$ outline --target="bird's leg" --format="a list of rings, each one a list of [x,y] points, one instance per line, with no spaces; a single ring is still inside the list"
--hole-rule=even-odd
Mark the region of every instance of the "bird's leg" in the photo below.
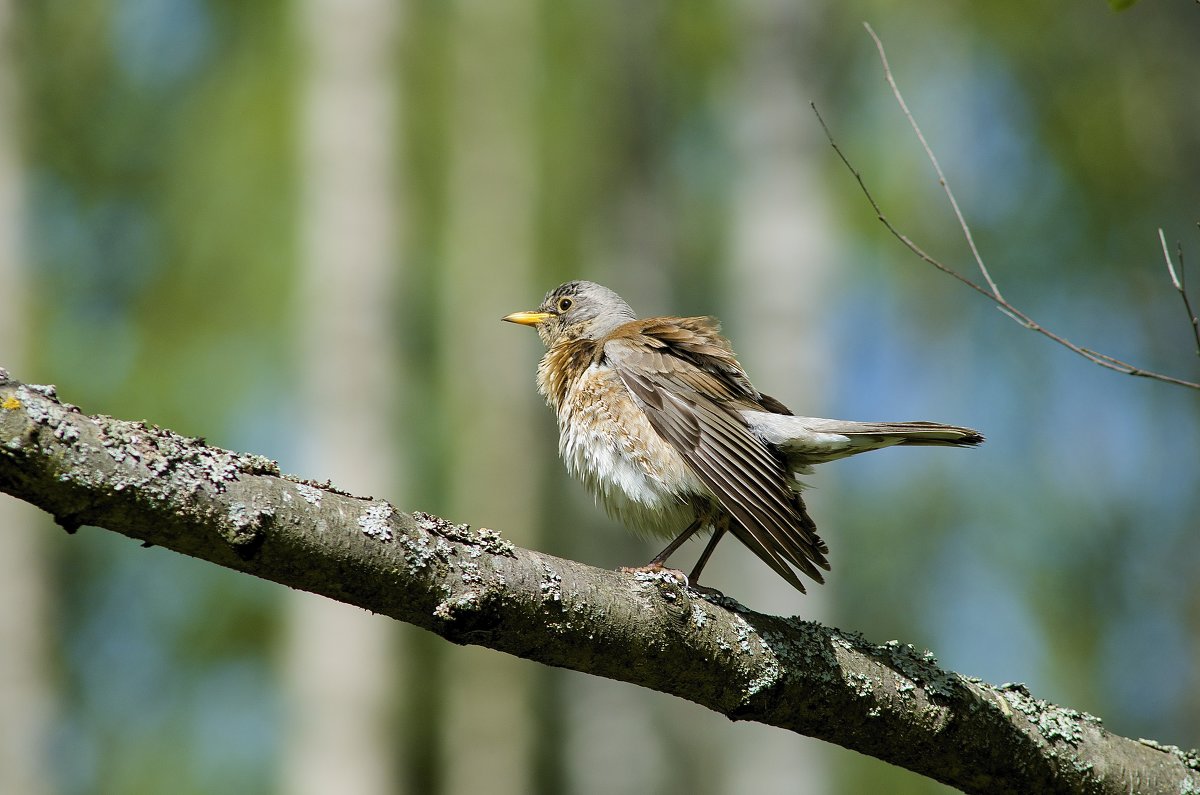
[[[689,583],[694,587],[696,586],[701,572],[711,556],[717,544],[721,539],[727,530],[726,523],[720,523],[715,527],[712,535],[708,543],[698,559],[689,577]]]
[[[620,571],[627,573],[651,573],[663,571],[674,571],[665,568],[665,562],[676,550],[703,526],[703,518],[698,518],[693,522],[646,565],[638,567],[621,567]],[[676,572],[682,580],[687,581],[682,571]]]
[[[662,567],[667,559],[684,543],[692,537],[702,527],[703,519],[698,517],[657,555],[647,564],[647,568],[653,568]]]

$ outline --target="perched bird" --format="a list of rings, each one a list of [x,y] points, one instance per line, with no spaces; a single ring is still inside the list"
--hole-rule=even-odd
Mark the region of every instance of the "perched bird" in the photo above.
[[[537,310],[511,313],[502,320],[534,327],[548,350],[538,368],[538,388],[557,416],[560,433],[559,451],[570,474],[583,482],[611,516],[638,531],[674,540],[642,570],[659,570],[682,543],[706,526],[714,532],[688,579],[694,585],[719,540],[729,531],[797,590],[805,591],[797,570],[820,584],[829,553],[805,507],[796,475],[810,472],[812,465],[894,445],[973,446],[984,440],[976,430],[928,422],[874,423],[800,417],[752,385],[715,319],[704,317],[657,317],[639,320],[628,304],[612,290],[589,281],[571,281],[551,290]]]

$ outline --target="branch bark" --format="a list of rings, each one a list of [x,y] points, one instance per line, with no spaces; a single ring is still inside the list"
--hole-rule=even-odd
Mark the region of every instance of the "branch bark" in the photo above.
[[[857,634],[797,619],[761,615],[725,598],[707,599],[669,577],[610,572],[513,546],[492,530],[455,524],[429,514],[401,512],[384,500],[352,496],[334,487],[282,474],[270,459],[223,450],[151,425],[86,414],[58,400],[53,387],[20,384],[0,367],[0,490],[42,508],[70,532],[87,524],[414,624],[455,643],[483,646],[534,661],[623,681],[685,698],[736,720],[753,720],[851,748],[973,793],[1175,793],[1200,791],[1200,756],[1174,747],[1112,735],[1095,716],[1046,703],[1018,684],[995,686],[939,668],[931,654],[897,642],[874,644]]]

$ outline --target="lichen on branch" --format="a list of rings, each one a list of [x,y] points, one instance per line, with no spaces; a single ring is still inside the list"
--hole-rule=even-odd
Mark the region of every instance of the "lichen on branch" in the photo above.
[[[1036,699],[1020,684],[993,685],[940,668],[932,654],[898,642],[875,644],[858,635],[808,621],[758,614],[727,598],[702,595],[668,574],[610,572],[514,546],[493,529],[478,529],[421,512],[403,512],[383,499],[355,497],[329,484],[285,475],[271,459],[221,449],[152,425],[89,415],[58,399],[55,388],[22,384],[0,367],[0,490],[49,512],[67,530],[93,526],[414,624],[456,643],[480,645],[537,662],[627,682],[685,698],[736,720],[752,720],[842,745],[974,793],[1171,793],[1200,791],[1200,763],[1195,752],[1111,734],[1098,718]]]

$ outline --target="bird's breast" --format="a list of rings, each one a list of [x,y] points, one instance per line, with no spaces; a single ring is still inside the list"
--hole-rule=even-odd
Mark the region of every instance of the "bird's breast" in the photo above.
[[[613,517],[636,530],[655,535],[671,536],[680,532],[694,517],[697,503],[708,493],[675,449],[656,433],[613,369],[602,362],[591,362],[560,388],[547,372],[548,353],[539,372],[539,386],[557,416],[560,433],[559,452],[570,474],[580,480]]]

